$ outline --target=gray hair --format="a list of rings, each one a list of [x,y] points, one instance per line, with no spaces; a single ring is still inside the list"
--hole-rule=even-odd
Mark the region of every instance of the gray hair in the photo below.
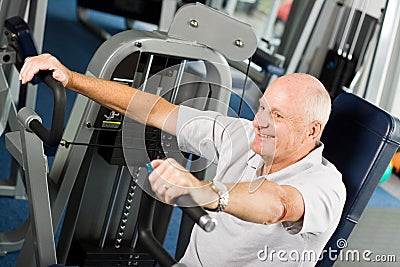
[[[317,120],[323,123],[325,126],[328,120],[331,110],[331,99],[329,94],[322,84],[316,79],[315,79],[320,85],[315,87],[311,85],[309,86],[313,88],[313,93],[309,94],[304,106],[305,110],[305,119],[310,122],[316,120]]]
[[[294,90],[302,90],[303,100],[304,106],[303,104],[304,120],[310,122],[317,120],[321,122],[325,125],[328,121],[331,110],[331,99],[328,92],[323,85],[318,79],[311,75],[303,73],[295,73],[291,74],[288,74],[282,77],[290,83],[295,84],[292,88],[297,88]]]

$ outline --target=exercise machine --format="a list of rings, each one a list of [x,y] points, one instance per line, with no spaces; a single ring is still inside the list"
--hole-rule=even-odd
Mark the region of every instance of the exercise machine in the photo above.
[[[90,18],[90,14],[92,11],[103,12],[123,17],[125,19],[125,23],[128,29],[133,27],[134,21],[140,21],[154,25],[158,30],[167,31],[177,9],[181,6],[190,3],[198,2],[205,4],[204,0],[199,1],[187,0],[180,1],[174,0],[137,0],[111,1],[103,0],[99,1],[87,0],[77,0],[77,16],[80,23],[102,39],[107,40],[113,35]]]
[[[41,50],[44,31],[45,17],[47,5],[47,0],[37,0],[35,1],[23,0],[21,1],[0,1],[0,8],[0,43],[1,47],[0,52],[0,135],[6,132],[19,130],[21,127],[17,118],[17,110],[24,106],[28,106],[34,108],[36,100],[36,85],[31,84],[26,86],[20,86],[17,69],[21,67],[25,56],[31,56],[18,50],[15,37],[17,33],[7,19],[16,16],[24,18],[28,21],[29,29],[27,29],[30,38],[36,39],[36,46]],[[15,160],[10,160],[10,156],[7,152],[4,143],[0,147],[2,157],[3,171],[6,172],[9,168],[9,177],[0,179],[0,196],[5,197],[12,197],[18,199],[26,199],[26,192],[23,181],[23,171]],[[19,227],[11,231],[0,233],[0,256],[20,249],[22,245],[29,222],[25,222]],[[28,48],[25,52],[30,52]],[[10,166],[6,164],[10,161]]]
[[[115,266],[154,266],[156,262],[163,266],[171,266],[177,262],[161,247],[172,208],[155,202],[143,192],[147,175],[145,163],[152,159],[166,156],[177,158],[180,163],[187,164],[186,155],[180,153],[174,137],[156,129],[129,122],[120,114],[105,108],[83,96],[79,95],[76,100],[51,169],[47,175],[46,158],[43,153],[43,144],[36,134],[31,133],[33,121],[41,121],[32,110],[24,109],[18,115],[26,130],[20,132],[11,132],[6,135],[8,148],[13,155],[25,168],[25,176],[32,181],[27,182],[30,208],[33,215],[31,226],[16,266],[46,266],[53,263],[74,264],[81,266],[96,266],[100,265]],[[131,30],[120,33],[107,40],[96,52],[87,69],[87,75],[124,83],[161,96],[177,104],[184,103],[200,109],[215,110],[226,114],[231,93],[229,89],[231,85],[230,69],[226,59],[240,61],[249,57],[254,53],[257,44],[256,37],[249,26],[200,4],[191,4],[183,7],[178,11],[168,32],[148,32]],[[56,253],[54,241],[54,232],[60,225],[65,211]],[[125,128],[130,129],[129,142],[123,142]],[[211,224],[199,222],[207,230]]]
[[[388,0],[374,1],[370,0],[338,1],[325,0],[309,1],[299,1],[295,0],[282,38],[282,42],[277,52],[285,56],[285,61],[283,65],[287,73],[300,72],[309,73],[326,81],[326,85],[332,88],[330,94],[334,97],[342,91],[352,92],[378,105],[386,110],[398,110],[394,102],[397,98],[398,70],[396,61],[392,59],[397,57],[398,50],[399,20],[400,3],[395,0]],[[342,71],[342,75],[336,74]]]

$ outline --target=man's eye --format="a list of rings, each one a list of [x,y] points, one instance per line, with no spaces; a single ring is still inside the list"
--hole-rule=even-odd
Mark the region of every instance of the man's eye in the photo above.
[[[284,118],[277,112],[273,112],[273,117],[278,118]]]

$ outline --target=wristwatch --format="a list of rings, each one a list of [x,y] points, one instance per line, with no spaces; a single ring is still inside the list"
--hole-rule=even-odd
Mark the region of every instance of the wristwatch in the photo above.
[[[219,196],[218,207],[217,205],[216,212],[222,212],[228,204],[229,200],[229,192],[227,186],[222,183],[218,181],[214,180],[212,180],[211,186],[212,190],[216,192]]]

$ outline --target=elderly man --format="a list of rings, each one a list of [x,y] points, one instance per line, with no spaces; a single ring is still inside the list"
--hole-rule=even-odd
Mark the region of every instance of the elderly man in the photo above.
[[[188,107],[175,105],[158,96],[146,93],[118,83],[89,77],[69,70],[54,57],[47,53],[27,60],[20,73],[20,78],[23,83],[30,81],[39,70],[52,70],[54,78],[62,82],[64,86],[118,112],[124,113],[133,119],[161,129],[177,136],[179,146],[184,151],[200,155],[217,164],[216,178],[211,181],[200,181],[184,169],[173,159],[151,161],[154,169],[149,178],[153,190],[161,200],[171,204],[177,196],[189,193],[195,201],[211,211],[218,221],[216,230],[208,234],[195,227],[192,231],[191,240],[184,256],[180,261],[190,266],[313,266],[338,224],[346,197],[346,192],[340,174],[332,164],[322,157],[323,144],[319,140],[330,113],[330,98],[322,84],[315,78],[306,74],[289,74],[277,79],[268,87],[260,101],[260,107],[253,121],[227,117],[212,111],[199,111]],[[128,105],[131,100],[135,105]]]

